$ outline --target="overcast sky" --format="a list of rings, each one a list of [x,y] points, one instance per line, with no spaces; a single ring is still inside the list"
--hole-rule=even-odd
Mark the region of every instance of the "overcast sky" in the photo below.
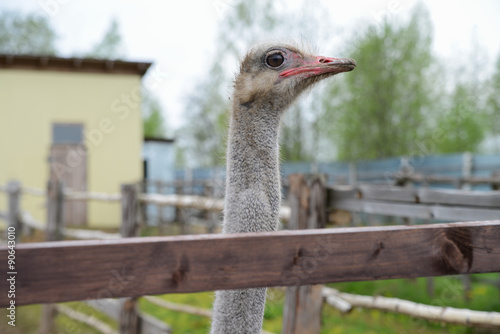
[[[196,82],[204,76],[213,58],[218,26],[224,13],[232,9],[232,0],[155,1],[151,0],[22,0],[11,1],[0,0],[0,9],[13,9],[25,12],[36,12],[47,16],[58,35],[57,47],[63,56],[71,56],[89,51],[103,36],[113,18],[118,20],[125,47],[126,60],[152,60],[160,83],[154,90],[154,94],[159,98],[164,108],[169,128],[176,129],[184,120],[182,116],[184,97],[192,90]],[[479,49],[478,57],[485,63],[484,70],[490,73],[500,52],[500,1],[495,0],[457,1],[428,1],[423,1],[429,9],[434,28],[434,48],[437,54],[448,63],[459,62],[462,57],[469,56]],[[371,0],[327,1],[322,3],[330,10],[329,16],[335,26],[347,31],[356,27],[359,22],[375,22],[380,15],[406,15],[416,0],[391,1]],[[332,49],[317,45],[319,52]],[[304,36],[314,42],[314,36]],[[287,6],[294,1],[281,2]],[[329,56],[350,56],[334,54]]]

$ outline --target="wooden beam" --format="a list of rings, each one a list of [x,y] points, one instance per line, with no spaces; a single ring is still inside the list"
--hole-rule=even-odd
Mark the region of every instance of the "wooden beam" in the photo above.
[[[124,238],[137,236],[139,229],[138,216],[139,212],[138,191],[138,185],[130,184],[123,184],[121,187],[122,220],[120,228],[120,233]],[[140,321],[137,304],[137,298],[125,298],[120,300],[119,311],[119,326],[120,334],[136,334],[140,333]]]
[[[63,239],[62,231],[64,224],[64,216],[63,212],[64,208],[63,182],[58,179],[53,179],[48,181],[47,190],[47,214],[46,237],[46,241],[58,241]],[[42,316],[38,330],[38,334],[49,334],[53,332],[54,326],[54,320],[56,313],[55,305],[51,304],[47,304],[42,306]],[[15,277],[19,280],[19,276]]]
[[[76,300],[124,297],[170,293],[179,293],[272,286],[294,286],[320,283],[446,275],[468,273],[500,272],[500,221],[410,226],[365,227],[273,232],[256,234],[214,235],[201,235],[170,237],[148,237],[111,240],[74,241],[20,244],[16,248],[16,305],[62,302]],[[7,294],[0,294],[0,306],[8,306]],[[8,291],[8,280],[0,280],[0,291]],[[0,258],[7,259],[8,249],[3,245],[0,249]],[[7,272],[7,261],[1,261],[0,270]]]
[[[467,207],[463,206],[459,207],[439,205],[387,202],[370,200],[347,199],[330,202],[329,208],[374,214],[387,215],[399,217],[405,217],[426,219],[449,220],[492,220],[500,217],[500,209],[496,209],[475,207]]]
[[[403,202],[410,202],[417,203],[417,193],[415,189],[398,187],[394,187],[366,185],[360,185],[359,188],[360,194],[360,198],[365,199],[386,200],[390,201]]]
[[[326,224],[326,192],[325,187],[327,178],[323,175],[313,175],[293,174],[289,176],[290,183],[289,200],[292,214],[289,222],[288,227],[292,229],[307,229],[324,228]],[[283,320],[282,333],[297,334],[316,334],[320,333],[321,323],[321,310],[323,302],[323,298],[321,294],[322,289],[322,285],[305,285],[299,286],[288,287],[286,291],[283,314]]]
[[[418,196],[420,203],[427,203],[451,205],[464,206],[472,206],[487,207],[500,208],[500,191],[475,191],[453,190],[454,189],[446,190],[443,189],[439,190],[426,188],[418,189]]]
[[[399,202],[431,204],[438,204],[458,206],[500,208],[500,191],[469,191],[450,189],[436,189],[422,188],[416,189],[388,186],[361,185],[361,186],[354,188],[355,187],[335,186],[328,189],[330,201],[335,202],[339,200],[353,199],[372,200],[388,202]]]
[[[64,208],[64,204],[63,183],[59,180],[55,179],[53,180],[49,180],[48,184],[47,197],[47,214],[46,237],[46,241],[56,241],[63,239],[62,232],[64,224],[64,217],[63,212]]]

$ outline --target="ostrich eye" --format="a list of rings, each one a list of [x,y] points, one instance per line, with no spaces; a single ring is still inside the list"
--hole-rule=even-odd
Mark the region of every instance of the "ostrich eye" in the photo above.
[[[271,67],[278,67],[284,62],[284,58],[282,54],[280,53],[275,53],[268,56],[267,56],[266,60],[266,64]]]

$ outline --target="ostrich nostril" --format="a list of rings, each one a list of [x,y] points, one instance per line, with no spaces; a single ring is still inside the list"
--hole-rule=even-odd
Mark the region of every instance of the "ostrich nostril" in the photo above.
[[[328,63],[332,62],[332,60],[327,58],[320,58],[319,61],[321,63]]]

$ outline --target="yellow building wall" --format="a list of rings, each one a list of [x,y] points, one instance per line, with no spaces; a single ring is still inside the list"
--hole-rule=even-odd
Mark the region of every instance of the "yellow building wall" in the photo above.
[[[45,189],[50,172],[48,158],[52,141],[52,123],[80,123],[84,124],[85,144],[88,152],[87,163],[87,187],[90,192],[119,193],[121,184],[136,182],[142,178],[142,167],[141,148],[143,139],[140,103],[141,79],[139,75],[108,74],[7,69],[0,69],[0,185],[4,185],[10,180],[20,180],[23,186]],[[119,203],[88,201],[88,226],[97,227],[115,227],[119,226],[121,211]],[[22,195],[21,208],[31,213],[38,221],[46,222],[45,199],[28,195]],[[6,212],[7,200],[4,193],[0,198],[0,210]]]

